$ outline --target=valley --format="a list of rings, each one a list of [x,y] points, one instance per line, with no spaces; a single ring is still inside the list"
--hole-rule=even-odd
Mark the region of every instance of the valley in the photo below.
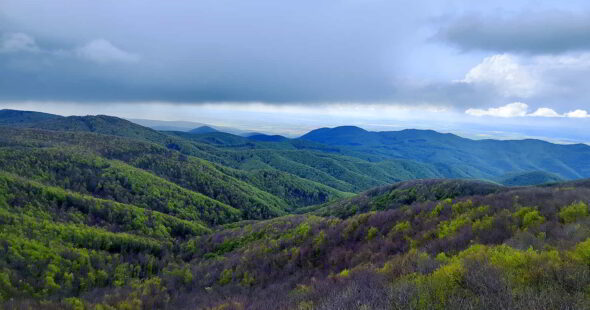
[[[458,309],[491,308],[518,309],[587,309],[590,283],[590,180],[590,147],[583,144],[563,145],[537,140],[472,140],[433,131],[412,130],[373,132],[350,126],[318,129],[296,139],[260,134],[244,137],[201,126],[195,131],[159,131],[118,118],[104,115],[66,117],[36,112],[1,110],[0,119],[0,306],[7,309],[404,309]]]

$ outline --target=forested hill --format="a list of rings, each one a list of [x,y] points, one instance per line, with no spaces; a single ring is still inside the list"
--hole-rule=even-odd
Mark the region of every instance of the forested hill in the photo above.
[[[590,180],[548,186],[511,188],[469,181],[447,183],[443,180],[405,182],[364,194],[365,205],[386,206],[374,211],[337,218],[307,214],[231,224],[213,231],[197,221],[181,219],[183,213],[172,210],[156,211],[81,194],[3,173],[0,177],[0,235],[1,305],[7,309],[378,309],[586,309],[590,304],[586,290],[590,285],[590,221],[589,214]],[[404,202],[399,201],[401,191],[416,194]]]
[[[376,186],[404,180],[420,178],[454,178],[485,179],[502,183],[504,178],[512,175],[529,174],[513,182],[521,183],[538,184],[542,178],[538,173],[546,173],[545,178],[557,180],[562,179],[566,180],[590,177],[590,146],[581,144],[569,145],[554,144],[539,140],[517,140],[511,141],[489,140],[472,140],[428,130],[407,130],[383,132],[371,132],[352,126],[319,129],[312,131],[298,139],[287,139],[280,136],[254,135],[248,138],[220,132],[205,132],[194,134],[183,132],[160,132],[120,119],[106,116],[64,117],[44,113],[2,110],[0,114],[0,125],[16,126],[54,130],[84,131],[121,136],[157,143],[206,160],[241,170],[267,169],[289,173],[298,177],[322,183],[343,192],[357,192]]]
[[[590,180],[553,182],[586,174],[587,146],[565,146],[536,141],[475,141],[428,131],[408,131],[377,134],[353,127],[320,130],[298,139],[260,135],[245,137],[219,132],[198,133],[157,131],[111,116],[66,117],[34,112],[0,110],[0,309],[470,309],[489,308],[522,309],[589,309],[590,265]],[[554,182],[537,186],[510,187],[498,183],[527,185]],[[519,144],[538,147],[536,156]],[[505,151],[481,147],[491,143]],[[495,158],[483,157],[484,151],[493,152]],[[554,166],[573,174],[553,172]],[[492,181],[472,180],[481,176]]]
[[[514,173],[509,173],[498,178],[496,181],[504,185],[511,186],[517,186],[538,185],[542,184],[560,182],[564,181],[564,179],[555,174],[542,171],[528,171],[530,172]]]
[[[371,132],[351,126],[332,128],[323,128],[312,131],[302,136],[303,140],[312,141],[342,148],[349,154],[359,154],[381,158],[410,159],[418,161],[431,163],[442,171],[445,177],[479,178],[492,180],[506,173],[538,171],[550,172],[562,178],[568,179],[585,178],[590,177],[590,146],[583,144],[566,145],[554,144],[545,141],[529,139],[525,140],[471,140],[451,134],[444,134],[429,130],[416,130],[412,129],[397,131]]]
[[[30,126],[35,123],[41,122],[47,120],[53,120],[58,119],[63,117],[57,115],[45,113],[31,111],[27,111],[13,110],[4,109],[0,111],[0,125],[21,126]]]

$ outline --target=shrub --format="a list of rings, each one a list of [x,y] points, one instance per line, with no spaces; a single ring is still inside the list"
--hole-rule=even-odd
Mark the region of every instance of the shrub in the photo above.
[[[531,227],[537,226],[545,222],[545,218],[541,215],[540,215],[539,211],[531,207],[520,207],[512,216],[520,221],[520,227],[524,229]]]
[[[403,232],[409,231],[411,229],[411,225],[409,221],[402,221],[404,222],[399,222],[393,227],[392,232],[398,233]]]
[[[367,233],[367,240],[369,240],[369,241],[373,239],[377,236],[379,230],[375,227],[370,227]]]
[[[590,265],[590,238],[589,238],[584,241],[579,243],[576,247],[574,251],[574,255],[579,259],[580,259],[586,263],[586,264]]]
[[[64,299],[64,302],[68,305],[69,305],[71,309],[76,310],[83,310],[85,309],[84,304],[79,298],[71,297],[72,298],[68,298]]]
[[[565,223],[571,223],[576,221],[580,218],[588,216],[588,207],[586,203],[582,202],[577,202],[579,203],[574,203],[561,209],[559,213],[559,218]]]
[[[458,216],[466,212],[472,208],[473,206],[473,204],[471,200],[466,200],[468,201],[464,201],[458,202],[452,205],[452,210],[453,216]]]
[[[531,227],[537,226],[545,222],[545,218],[538,213],[540,212],[536,210],[528,213],[523,217],[523,227],[527,230],[530,226]]]
[[[452,204],[452,199],[448,198],[438,203],[432,211],[431,210],[430,216],[433,217],[438,217],[445,207]]]
[[[442,239],[451,235],[470,222],[470,220],[467,216],[463,215],[455,219],[448,221],[441,222],[439,225],[438,233],[438,237]]]
[[[340,277],[348,277],[349,275],[349,271],[348,269],[344,269],[337,275]]]
[[[494,221],[494,217],[490,216],[484,216],[484,217],[475,221],[472,225],[473,230],[475,231],[486,230],[491,229]]]
[[[232,279],[233,275],[233,273],[231,269],[224,269],[220,276],[219,281],[218,281],[220,285],[224,285],[230,283]]]

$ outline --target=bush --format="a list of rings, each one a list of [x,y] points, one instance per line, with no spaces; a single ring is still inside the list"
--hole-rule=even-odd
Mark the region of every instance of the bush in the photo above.
[[[527,229],[530,227],[534,227],[539,225],[545,222],[545,218],[544,217],[540,215],[539,211],[535,210],[528,213],[523,217],[523,228]]]
[[[561,209],[559,213],[559,217],[565,224],[575,222],[579,219],[588,216],[588,207],[586,203],[582,202],[577,202],[579,203],[574,203]]]
[[[377,236],[379,230],[375,227],[370,227],[367,233],[367,240],[369,240],[369,241],[373,239]]]
[[[231,282],[233,277],[233,271],[230,269],[225,269],[221,274],[218,283],[221,285],[225,285]]]

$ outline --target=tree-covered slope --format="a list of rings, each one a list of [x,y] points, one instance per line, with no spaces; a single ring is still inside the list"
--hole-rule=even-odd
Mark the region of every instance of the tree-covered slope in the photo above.
[[[289,139],[285,137],[280,135],[276,135],[258,134],[252,134],[254,135],[249,135],[247,138],[251,140],[263,142],[279,142],[286,141]]]
[[[443,163],[437,166],[412,160],[389,159],[371,155],[365,156],[327,147],[320,144],[297,140],[280,139],[276,141],[258,141],[222,132],[214,132],[199,134],[176,132],[163,133],[114,117],[99,115],[100,116],[68,117],[60,117],[30,124],[26,127],[63,131],[91,132],[124,137],[156,143],[181,152],[223,165],[242,170],[264,169],[271,170],[275,173],[287,173],[283,177],[288,178],[292,175],[326,185],[338,191],[349,192],[356,192],[376,186],[407,179],[441,177],[465,177],[465,173]],[[299,197],[283,197],[290,201],[297,200]]]
[[[341,148],[351,155],[367,154],[389,158],[411,159],[432,164],[446,177],[463,178],[478,178],[493,179],[507,173],[518,171],[544,171],[557,174],[567,179],[572,179],[590,177],[590,146],[581,144],[569,145],[560,145],[538,140],[514,140],[510,141],[490,140],[473,140],[462,138],[452,134],[444,134],[429,130],[409,130],[381,132],[371,132],[352,126],[318,129],[300,137],[304,140],[319,142]]]
[[[55,186],[83,194],[129,204],[175,216],[184,219],[204,222],[211,226],[223,223],[227,223],[242,219],[241,211],[196,192],[191,191],[140,169],[131,166],[119,161],[108,160],[76,148],[68,148],[46,148],[42,149],[20,148],[0,148],[0,170],[8,172],[51,186]]]
[[[43,234],[48,228],[33,225],[21,212],[9,224],[2,242],[11,244],[12,251],[33,262],[50,261],[38,273],[18,267],[22,260],[6,259],[12,255],[2,255],[3,272],[2,293],[15,299],[4,303],[8,307],[31,306],[38,309],[47,309],[83,307],[91,309],[143,309],[408,309],[588,309],[590,302],[586,289],[590,284],[590,221],[588,203],[590,199],[590,180],[534,187],[499,188],[493,184],[463,181],[445,184],[454,189],[446,191],[440,179],[413,184],[398,184],[389,189],[418,187],[423,199],[414,199],[394,209],[362,213],[343,219],[310,215],[292,215],[268,220],[234,223],[211,233],[190,238],[176,238],[177,246],[168,247],[161,237],[135,231],[131,225],[125,234],[137,237],[132,249],[116,256],[116,251],[102,249],[100,243],[72,241],[67,233],[55,235],[60,229],[51,227],[53,234]],[[141,245],[140,238],[156,241],[160,248]],[[381,200],[383,195],[369,195],[371,200]],[[57,218],[52,220],[60,225],[63,221]],[[52,299],[40,304],[38,299]],[[52,247],[44,246],[55,239]]]
[[[159,212],[70,192],[59,188],[45,185],[2,172],[0,178],[0,297],[4,303],[9,300],[22,298],[53,299],[78,295],[96,288],[118,286],[131,277],[144,277],[157,274],[162,270],[165,258],[181,240],[211,231],[205,225],[196,221],[187,221]],[[14,308],[5,304],[4,308]]]
[[[0,125],[17,126],[24,126],[22,127],[30,126],[35,123],[62,118],[62,117],[57,115],[45,113],[30,111],[12,110],[8,109],[0,110]]]
[[[588,204],[590,188],[586,186],[568,184],[563,186],[511,189],[491,194],[413,203],[394,210],[365,213],[343,220],[310,216],[288,217],[237,227],[214,233],[215,238],[195,240],[196,253],[191,263],[198,271],[217,270],[217,274],[193,284],[211,287],[214,294],[187,297],[183,304],[240,306],[258,309],[268,308],[355,309],[475,309],[503,308],[510,309],[587,309],[590,305],[590,297],[583,291],[590,283],[589,265],[590,223]]]
[[[7,147],[11,148],[20,147],[77,147],[109,160],[119,160],[137,168],[142,169],[187,189],[196,192],[240,210],[245,218],[251,219],[258,218],[267,218],[284,214],[288,205],[284,200],[224,173],[215,164],[193,157],[184,155],[176,151],[158,145],[130,139],[111,136],[80,132],[49,131],[28,129],[0,128],[0,147]]]
[[[64,117],[32,112],[0,111],[0,309],[11,309],[373,309],[590,309],[590,179],[546,183],[553,175],[545,171],[557,171],[565,178],[578,178],[588,173],[588,146],[558,145],[534,140],[512,141],[476,141],[431,131],[411,130],[376,133],[353,127],[317,130],[302,139],[250,139],[220,132],[200,134],[156,131],[109,116]],[[497,181],[508,184],[543,183],[537,186],[509,187]],[[474,180],[478,177],[492,179],[498,183]],[[507,174],[514,171],[536,171],[532,173]]]
[[[90,132],[123,137],[158,144],[168,149],[204,159],[223,165],[232,160],[229,155],[204,143],[213,143],[216,135],[226,139],[250,141],[244,138],[219,132],[203,135],[196,135],[185,133],[176,133],[166,134],[149,129],[119,118],[100,115],[99,116],[69,117],[57,117],[48,120],[44,119],[28,124],[24,127],[44,129],[55,131]],[[294,208],[302,206],[300,203],[307,205],[321,203],[333,198],[342,197],[346,195],[343,191],[349,189],[322,186],[313,180],[308,180],[303,177],[294,175],[289,172],[262,165],[253,167],[257,170],[263,169],[279,177],[283,181],[281,186],[276,185],[271,188],[271,194],[278,195],[290,207]],[[257,178],[267,172],[255,171],[251,173],[245,172],[239,174],[242,179],[254,180],[255,187],[264,184],[265,180]],[[266,187],[258,187],[257,191],[267,192]],[[194,139],[195,135],[201,139]],[[234,167],[241,170],[241,167]],[[210,134],[212,138],[207,138]],[[129,144],[128,140],[124,143]],[[297,189],[299,185],[303,186]]]
[[[140,126],[129,121],[115,117],[103,115],[95,116],[72,116],[52,119],[32,124],[28,127],[41,129],[65,131],[91,132],[103,134],[119,136],[155,142],[161,142],[165,140],[165,135],[147,127]]]
[[[219,131],[209,126],[201,126],[196,128],[195,128],[188,131],[188,132],[193,134],[197,134],[210,133],[217,132]]]
[[[351,156],[341,155],[339,150],[300,140],[292,140],[272,143],[255,141],[225,133],[219,133],[196,135],[176,132],[171,134],[196,143],[177,146],[181,152],[194,155],[222,165],[246,171],[262,169],[278,171],[326,185],[340,191],[351,192],[356,192],[376,186],[407,179],[443,177],[443,173],[435,166],[410,160],[400,160],[390,159],[375,161],[371,161]]]
[[[471,180],[449,179],[429,179],[425,180],[414,180],[401,182],[368,190],[353,197],[330,202],[323,205],[314,206],[300,210],[300,212],[313,211],[314,214],[325,216],[349,217],[356,214],[372,211],[394,209],[417,202],[433,201],[445,199],[451,199],[476,195],[485,195],[499,192],[509,190],[509,188],[487,182]]]
[[[446,177],[496,180],[504,175],[521,171],[540,171],[556,174],[566,179],[590,177],[590,147],[583,145],[559,145],[537,140],[500,141],[496,140],[470,140],[450,134],[443,134],[430,130],[407,130],[384,132],[370,132],[354,126],[346,126],[314,130],[298,139],[263,139],[259,141],[221,132],[194,134],[183,132],[159,132],[118,118],[105,116],[65,117],[40,113],[21,126],[64,131],[85,131],[125,137],[156,143],[221,165],[243,170],[264,168],[294,175],[330,186],[339,191],[356,192],[375,186],[408,179]],[[15,124],[24,118],[18,114],[37,115],[32,112],[5,110],[5,121],[10,120],[12,114]],[[342,165],[355,161],[354,166],[363,165],[362,169]],[[367,166],[375,169],[366,170]]]
[[[557,175],[550,173],[542,171],[527,171],[529,172],[514,173],[510,173],[499,177],[497,180],[498,183],[508,186],[521,186],[538,185],[547,183],[551,183],[564,181],[564,179]]]

